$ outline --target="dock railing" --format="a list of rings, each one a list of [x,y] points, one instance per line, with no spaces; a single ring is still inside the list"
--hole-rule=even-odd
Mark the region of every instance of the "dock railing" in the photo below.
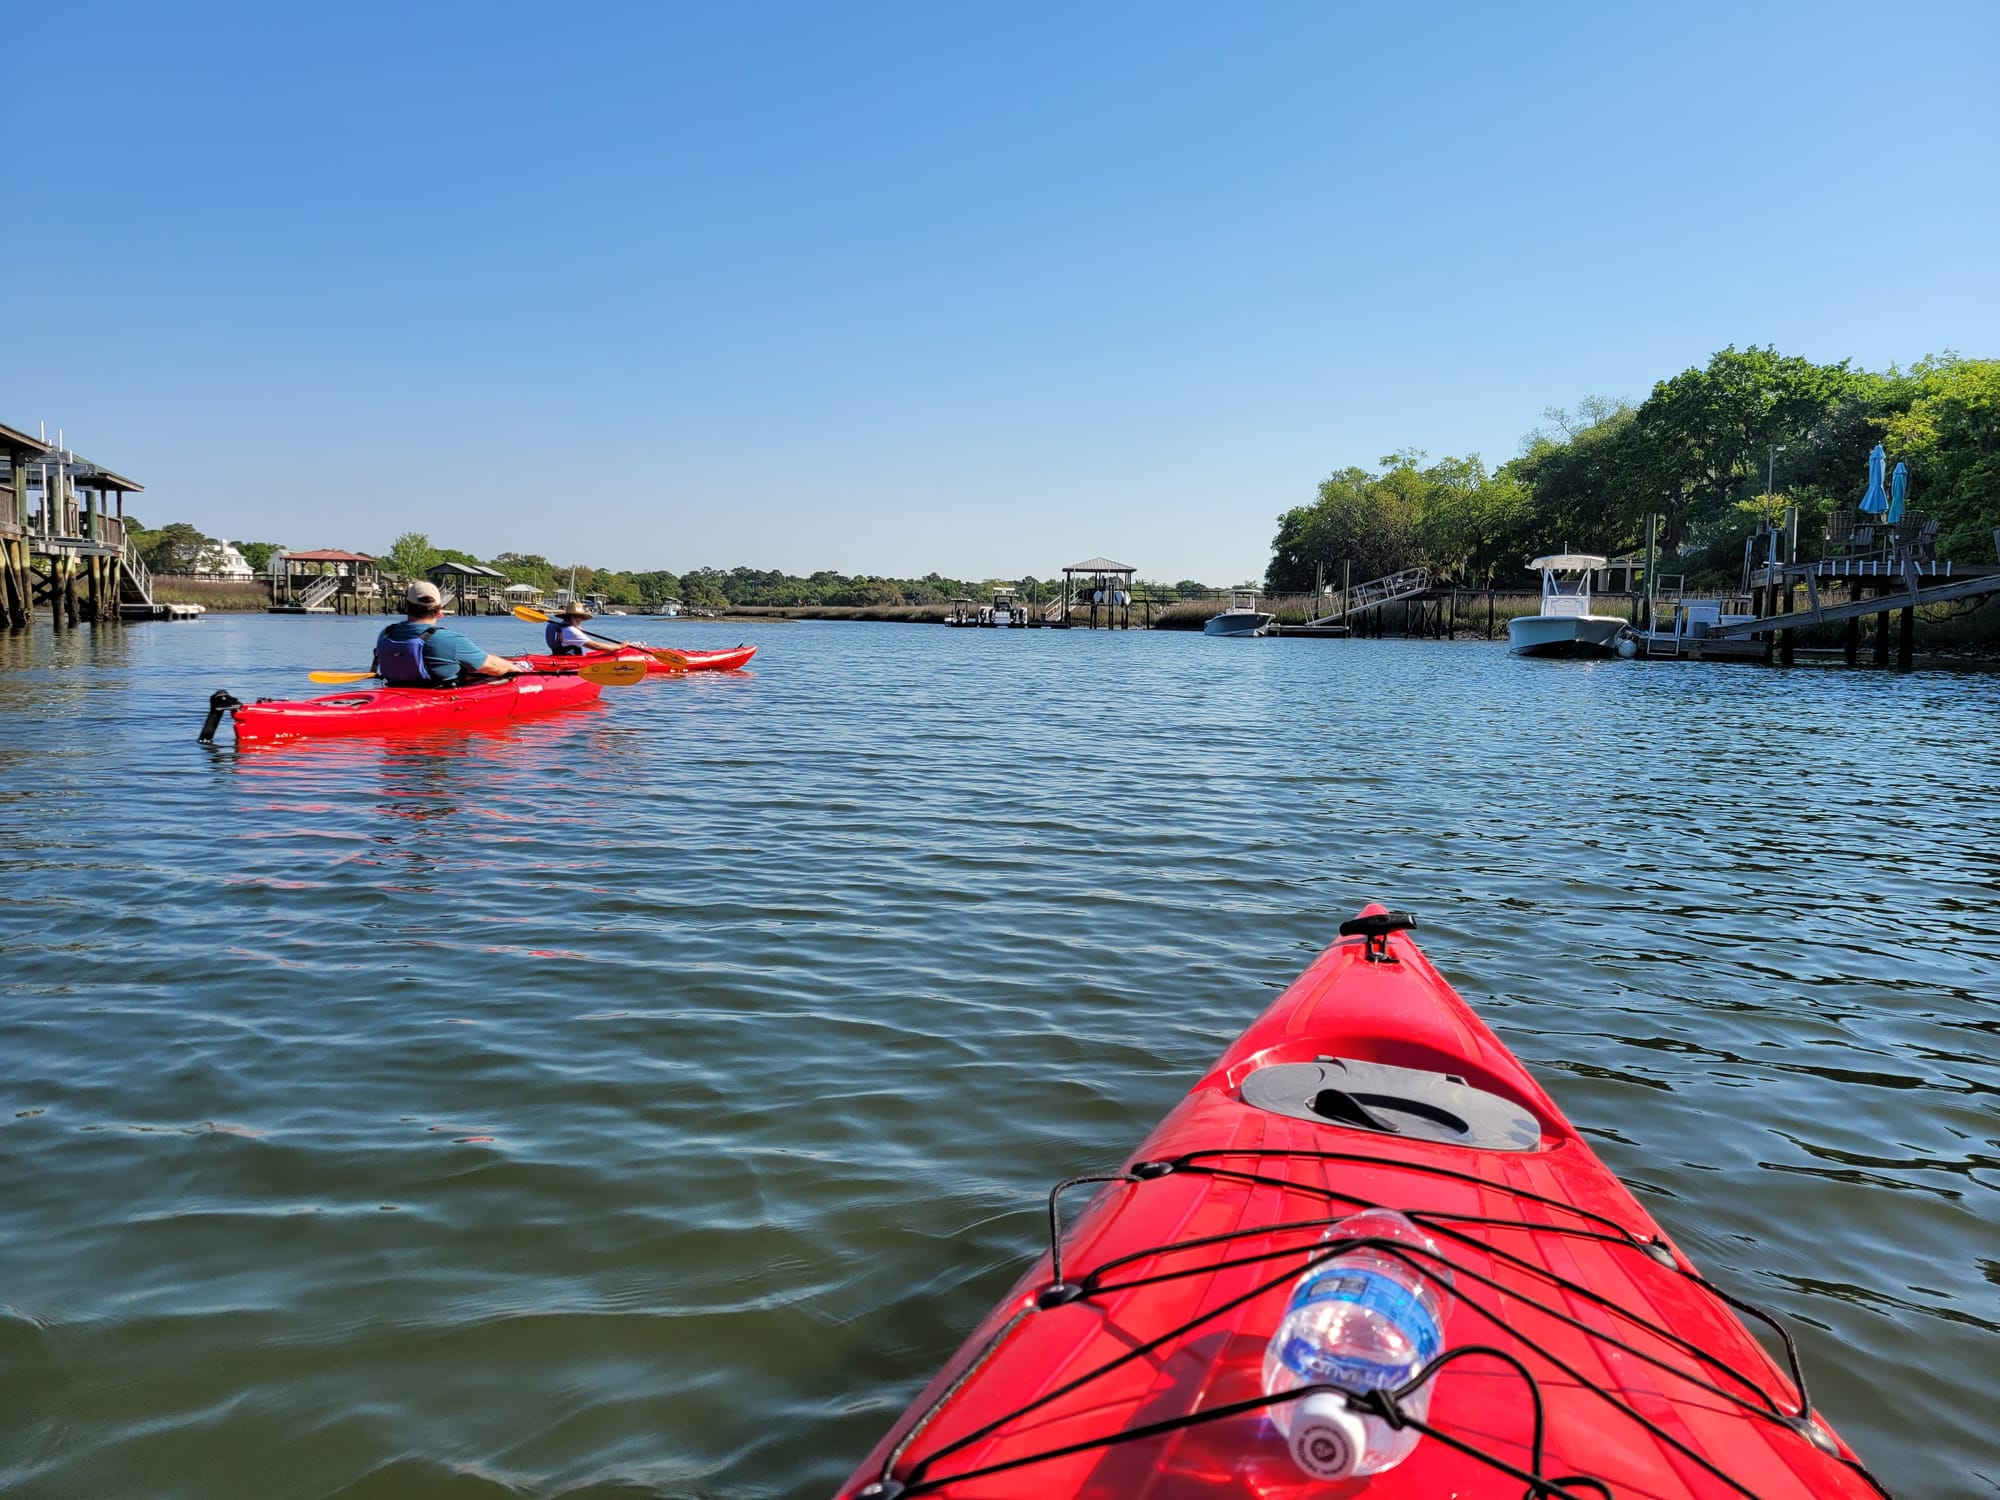
[[[121,526],[119,531],[120,541],[120,562],[133,590],[140,597],[136,601],[150,606],[153,602],[153,583],[151,569],[140,556],[137,547],[129,533]]]

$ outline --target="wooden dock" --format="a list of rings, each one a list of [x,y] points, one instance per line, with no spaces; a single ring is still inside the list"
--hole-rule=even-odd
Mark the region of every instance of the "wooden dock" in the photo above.
[[[165,610],[153,599],[151,575],[128,534],[124,513],[125,495],[144,491],[139,483],[72,453],[62,445],[0,424],[0,560],[0,609],[10,630],[27,629],[38,605],[47,605],[56,628],[163,617]]]
[[[1774,649],[1780,661],[1789,664],[1796,654],[1795,631],[1799,626],[1845,622],[1843,654],[1849,665],[1859,661],[1862,620],[1874,617],[1873,660],[1878,665],[1889,664],[1891,615],[1896,615],[1896,665],[1907,670],[1914,660],[1915,610],[1927,606],[1973,600],[2000,593],[2000,566],[1963,565],[1947,561],[1920,561],[1907,556],[1859,567],[1854,559],[1824,559],[1818,562],[1768,564],[1753,576],[1764,607],[1755,621],[1726,626],[1710,633],[1724,640],[1761,639],[1767,649]],[[1835,605],[1822,600],[1821,580],[1842,582],[1848,597]],[[1995,531],[1996,551],[2000,551],[2000,531]]]
[[[1844,623],[1843,657],[1849,665],[1860,662],[1862,622],[1873,617],[1873,664],[1888,666],[1893,614],[1896,666],[1906,670],[1914,663],[1916,610],[2000,595],[2000,528],[1994,532],[1996,564],[1970,564],[1926,556],[1929,539],[1937,529],[1916,516],[1898,527],[1884,527],[1890,540],[1880,549],[1856,556],[1840,544],[1858,531],[1852,513],[1838,513],[1829,525],[1826,553],[1817,560],[1799,561],[1795,511],[1784,526],[1767,527],[1746,542],[1743,581],[1749,605],[1746,614],[1705,625],[1699,634],[1654,629],[1635,635],[1639,657],[1774,661],[1789,665],[1797,658],[1796,631],[1807,626]]]

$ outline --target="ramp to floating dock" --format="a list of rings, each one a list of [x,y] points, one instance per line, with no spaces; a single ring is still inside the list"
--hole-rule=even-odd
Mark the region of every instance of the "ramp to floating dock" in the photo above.
[[[1345,624],[1355,615],[1425,592],[1429,586],[1427,570],[1418,566],[1353,586],[1340,596],[1339,607],[1306,621],[1305,629]]]

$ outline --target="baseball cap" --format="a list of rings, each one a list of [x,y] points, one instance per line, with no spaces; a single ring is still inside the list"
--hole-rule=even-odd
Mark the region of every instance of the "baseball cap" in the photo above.
[[[416,580],[409,585],[405,594],[406,603],[414,606],[433,607],[441,604],[441,595],[437,586],[426,580]]]

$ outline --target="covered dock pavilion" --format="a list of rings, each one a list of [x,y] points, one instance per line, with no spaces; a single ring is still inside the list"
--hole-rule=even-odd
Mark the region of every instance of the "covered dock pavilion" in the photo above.
[[[1130,611],[1136,568],[1101,556],[1097,556],[1062,568],[1063,582],[1060,617],[1051,619],[1049,623],[1065,627],[1070,626],[1073,609],[1080,604],[1088,604],[1087,625],[1098,629],[1101,609],[1105,628],[1130,628]]]
[[[273,591],[272,613],[321,613],[354,612],[377,607],[381,594],[378,561],[371,555],[330,548],[279,553],[272,559]]]
[[[509,581],[505,574],[484,565],[448,561],[438,563],[426,570],[425,576],[439,588],[447,612],[462,615],[504,612],[512,607],[503,595]]]

